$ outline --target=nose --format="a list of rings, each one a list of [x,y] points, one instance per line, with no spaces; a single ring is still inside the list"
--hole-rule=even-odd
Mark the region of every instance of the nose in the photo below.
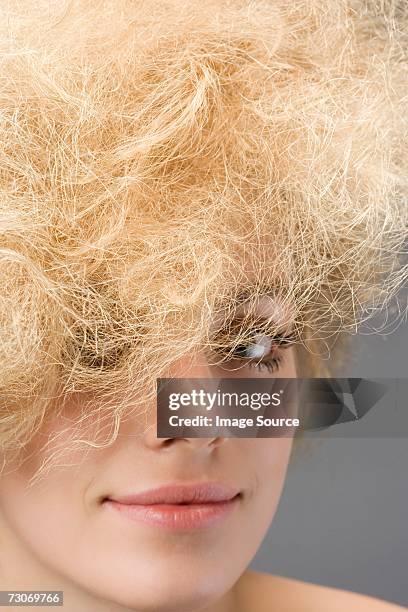
[[[225,443],[228,439],[221,437],[199,438],[158,438],[156,433],[157,431],[157,419],[156,410],[151,410],[155,417],[148,425],[144,433],[144,442],[145,446],[152,450],[163,450],[188,449],[205,453],[210,453]],[[168,377],[187,378],[212,378],[212,374],[209,366],[203,354],[198,353],[193,356],[183,357],[172,364],[168,372]]]
[[[225,443],[228,439],[223,437],[203,438],[158,438],[156,432],[156,420],[154,423],[148,426],[144,433],[144,445],[151,450],[159,451],[162,450],[189,450],[204,453],[210,453]]]

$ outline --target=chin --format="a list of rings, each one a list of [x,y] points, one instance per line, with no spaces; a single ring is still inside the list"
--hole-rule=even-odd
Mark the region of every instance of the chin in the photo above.
[[[204,608],[219,600],[231,587],[235,581],[236,577],[228,579],[223,573],[221,568],[204,568],[200,571],[189,568],[187,562],[183,567],[179,565],[165,569],[149,565],[145,566],[143,571],[135,570],[130,568],[126,573],[110,572],[111,576],[110,580],[100,580],[93,584],[88,580],[86,585],[90,595],[123,607],[137,610],[141,612],[190,612]]]

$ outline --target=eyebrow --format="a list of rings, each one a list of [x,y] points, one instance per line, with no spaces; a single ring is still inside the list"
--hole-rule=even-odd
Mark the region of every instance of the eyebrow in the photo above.
[[[291,341],[295,340],[295,333],[293,329],[295,322],[295,315],[291,316],[290,312],[285,314],[285,310],[281,307],[281,301],[278,296],[276,288],[269,285],[254,285],[254,293],[247,291],[243,291],[230,298],[226,298],[220,303],[221,311],[223,307],[227,310],[227,314],[224,319],[219,321],[220,325],[225,324],[229,319],[230,323],[236,319],[244,318],[247,315],[256,317],[259,323],[266,323],[270,322],[271,326],[274,325],[283,330],[282,332],[277,332],[273,334],[274,338]],[[277,314],[272,311],[264,313],[260,310],[267,308],[264,305],[256,303],[266,298],[271,300],[270,307],[278,310]],[[252,307],[252,313],[239,312],[245,305],[246,304]],[[235,309],[229,312],[228,317],[228,307],[232,301],[235,305]]]
[[[282,313],[283,311],[282,300],[280,298],[276,287],[272,287],[269,285],[254,285],[254,293],[252,293],[245,291],[238,294],[235,299],[237,305],[245,305],[245,303],[251,304],[255,304],[259,301],[266,299],[270,299],[271,306],[275,305]]]
[[[235,299],[238,303],[247,301],[254,298],[269,297],[276,299],[277,295],[277,287],[267,284],[260,283],[258,284],[254,283],[253,287],[253,291],[249,290],[245,290],[238,293],[237,294]]]

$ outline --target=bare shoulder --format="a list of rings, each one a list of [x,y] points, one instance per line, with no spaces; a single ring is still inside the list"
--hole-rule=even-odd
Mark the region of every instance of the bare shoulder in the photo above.
[[[242,610],[250,612],[267,612],[269,603],[271,610],[278,609],[287,612],[332,612],[343,612],[347,610],[358,612],[401,612],[407,609],[397,605],[364,595],[329,587],[308,583],[293,579],[256,572],[248,571],[240,578],[238,590],[240,602],[242,603]]]

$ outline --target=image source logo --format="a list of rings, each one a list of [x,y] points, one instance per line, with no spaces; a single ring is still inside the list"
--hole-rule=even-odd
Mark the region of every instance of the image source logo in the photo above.
[[[407,392],[407,380],[394,379],[330,378],[291,379],[277,378],[251,379],[224,378],[204,379],[161,378],[157,380],[157,434],[159,438],[198,437],[293,437],[302,432],[318,433],[337,426],[335,430],[340,436],[389,437],[405,435],[407,431],[398,421],[399,412]],[[374,419],[364,418],[374,407],[378,407]],[[357,422],[363,422],[364,427],[350,428]],[[395,433],[392,425],[393,419],[397,423]],[[347,425],[346,430],[338,426]]]

